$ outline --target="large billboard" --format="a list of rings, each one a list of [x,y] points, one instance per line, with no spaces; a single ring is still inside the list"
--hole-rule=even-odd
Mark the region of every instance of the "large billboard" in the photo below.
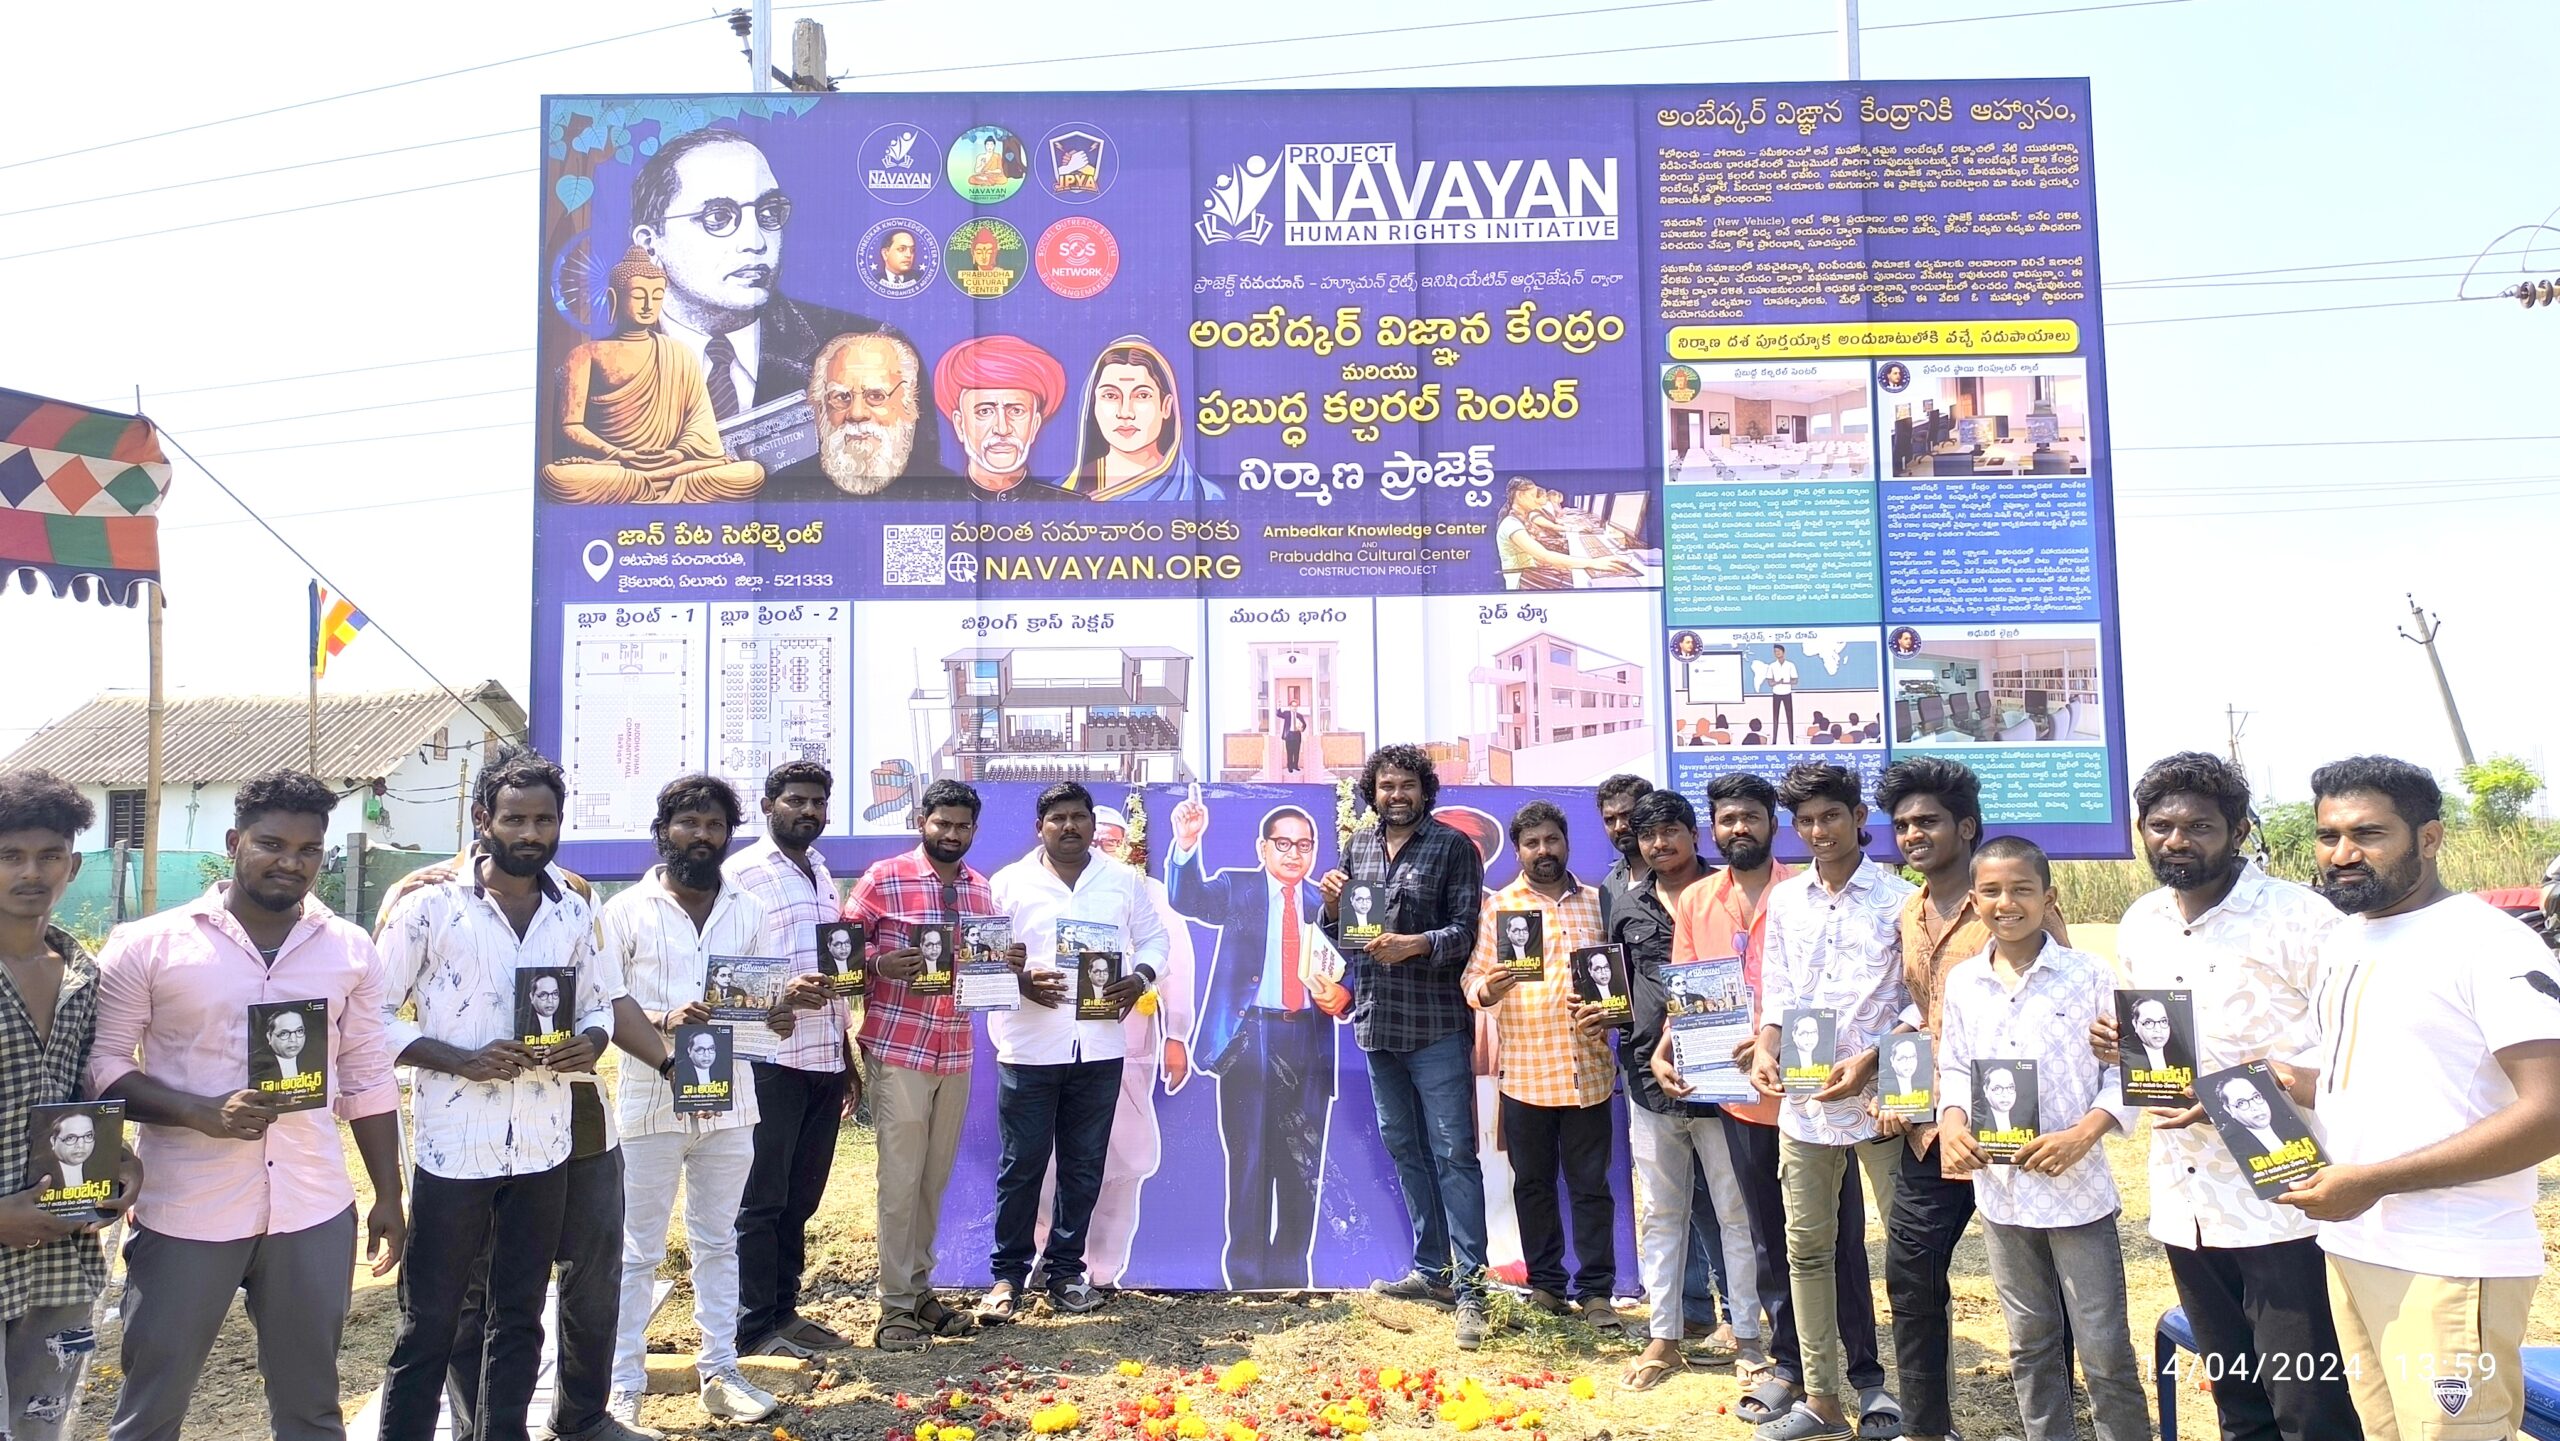
[[[1423,743],[1457,804],[1486,817],[1493,884],[1513,873],[1498,824],[1532,794],[1567,800],[1587,881],[1610,861],[1586,801],[1593,782],[1630,771],[1701,797],[1715,775],[1831,759],[1873,780],[1896,754],[1944,753],[1981,772],[1988,829],[2032,836],[2063,857],[2127,853],[2113,523],[2087,82],[2063,79],[1478,91],[557,97],[545,101],[533,676],[535,738],[571,775],[563,863],[606,878],[646,868],[654,791],[676,773],[707,768],[750,788],[781,759],[822,759],[841,779],[826,849],[840,875],[912,842],[916,799],[941,776],[976,782],[989,800],[976,860],[991,871],[1031,846],[1030,796],[1060,778],[1164,817],[1195,782],[1222,818],[1210,862],[1251,867],[1253,820],[1291,802],[1324,819],[1322,867],[1335,851],[1333,785],[1382,741]],[[1318,1281],[1401,1271],[1361,1217],[1396,1214],[1392,1178],[1374,1145],[1328,1153]],[[1216,1210],[1215,1180],[1165,1175],[1146,1196]],[[1197,1089],[1159,1098],[1168,1128],[1216,1125]],[[1159,1284],[1217,1284],[1186,1252],[1138,1273]],[[1188,909],[1205,973],[1220,933]],[[1348,1043],[1341,1095],[1366,1096]]]

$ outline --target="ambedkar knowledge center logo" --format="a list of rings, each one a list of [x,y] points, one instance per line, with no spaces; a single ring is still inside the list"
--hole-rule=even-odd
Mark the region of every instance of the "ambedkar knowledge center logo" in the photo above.
[[[1261,246],[1274,228],[1269,220],[1259,209],[1279,173],[1272,162],[1261,156],[1253,156],[1219,176],[1204,203],[1204,213],[1194,226],[1204,245],[1238,239]]]

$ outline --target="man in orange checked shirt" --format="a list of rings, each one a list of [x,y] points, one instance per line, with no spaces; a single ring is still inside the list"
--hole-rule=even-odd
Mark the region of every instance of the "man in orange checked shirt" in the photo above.
[[[1897,1029],[1927,1032],[1934,1046],[1939,1036],[1944,977],[1956,964],[1983,953],[1992,939],[1971,898],[1971,863],[1981,837],[1980,780],[1968,767],[1938,756],[1902,760],[1887,769],[1877,792],[1877,808],[1889,817],[1900,856],[1924,878],[1922,888],[1905,902],[1900,921],[1902,962],[1911,1001]],[[1943,1438],[1952,1432],[1948,1382],[1951,1340],[1950,1259],[1976,1209],[1972,1181],[1942,1176],[1934,1123],[1910,1125],[1887,1224],[1886,1273],[1906,1437]],[[2059,905],[2047,910],[2046,928],[2058,944],[2069,944]],[[1879,1116],[1879,1128],[1888,1134],[1905,1129],[1905,1121]]]
[[[1599,894],[1568,871],[1567,819],[1555,804],[1534,800],[1515,813],[1508,830],[1521,872],[1509,885],[1484,897],[1475,947],[1461,982],[1470,1005],[1494,1013],[1501,1045],[1500,1122],[1514,1172],[1513,1201],[1527,1266],[1531,1303],[1553,1315],[1577,1309],[1594,1324],[1614,1328],[1614,1204],[1608,1174],[1613,1140],[1610,1105],[1614,1081],[1613,1061],[1604,1039],[1577,1028],[1570,1007],[1574,997],[1569,960],[1574,950],[1602,942]],[[1497,917],[1502,912],[1535,912],[1543,917],[1544,973],[1537,978],[1510,969],[1500,957]],[[1570,1200],[1576,1264],[1569,1307],[1557,1189],[1559,1168]]]

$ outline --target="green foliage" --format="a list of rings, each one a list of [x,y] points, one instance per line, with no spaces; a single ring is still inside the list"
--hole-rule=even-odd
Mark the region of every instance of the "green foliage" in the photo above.
[[[2307,882],[2313,878],[2317,869],[2314,853],[2315,809],[2310,801],[2294,801],[2269,805],[2258,813],[2257,839],[2264,847],[2270,874]]]
[[[2522,825],[2526,806],[2543,788],[2543,778],[2527,761],[2512,755],[2498,755],[2461,768],[2457,777],[2472,799],[2480,825],[2493,829],[2511,829]]]
[[[345,885],[344,867],[342,863],[322,871],[314,888],[320,899],[334,911],[344,915]],[[233,867],[227,855],[208,855],[198,862],[204,890],[209,890],[233,877]]]

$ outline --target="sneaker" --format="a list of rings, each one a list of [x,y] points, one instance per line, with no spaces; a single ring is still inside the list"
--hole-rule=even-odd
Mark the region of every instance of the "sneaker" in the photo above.
[[[740,1348],[741,1355],[790,1358],[806,1360],[814,1357],[813,1351],[782,1331],[773,1331]]]
[[[609,1413],[594,1426],[580,1436],[566,1438],[554,1437],[554,1441],[665,1441],[665,1433],[618,1418]]]
[[[1456,1304],[1455,1343],[1459,1350],[1471,1352],[1478,1349],[1488,1329],[1487,1318],[1481,1302],[1471,1297]]]
[[[621,1441],[625,1438],[636,1437],[643,1441],[664,1441],[664,1433],[642,1425],[638,1419],[640,1396],[634,1393],[617,1391],[610,1395],[606,1409],[608,1425],[591,1434],[601,1441]],[[616,1427],[620,1433],[620,1438],[614,1435]]]
[[[700,1382],[700,1398],[703,1409],[715,1419],[742,1422],[758,1421],[772,1414],[780,1405],[776,1397],[750,1383],[735,1366],[716,1373]]]
[[[1455,1288],[1435,1281],[1416,1270],[1393,1282],[1378,1280],[1371,1282],[1370,1289],[1373,1294],[1389,1298],[1449,1305],[1456,1300]]]
[[[1070,1314],[1085,1314],[1098,1309],[1106,1302],[1103,1294],[1082,1277],[1050,1291],[1051,1304],[1056,1310]]]

